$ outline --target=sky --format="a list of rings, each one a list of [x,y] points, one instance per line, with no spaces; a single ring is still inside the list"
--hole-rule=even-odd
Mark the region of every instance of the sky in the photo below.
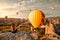
[[[6,16],[8,16],[10,18],[28,18],[30,11],[30,10],[34,11],[32,10],[38,9],[43,11],[47,18],[48,17],[53,17],[60,16],[60,0],[0,0],[0,18],[4,17],[3,18]],[[18,14],[17,15],[17,13],[18,13]]]

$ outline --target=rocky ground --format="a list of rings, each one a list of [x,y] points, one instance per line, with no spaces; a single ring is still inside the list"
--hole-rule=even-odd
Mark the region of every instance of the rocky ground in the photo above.
[[[46,36],[48,35],[42,35],[44,36],[40,38],[37,32],[36,34],[35,32],[33,33],[21,32],[14,33],[8,32],[4,32],[6,33],[0,33],[0,40],[60,40],[60,37],[52,36],[53,35]]]
[[[20,28],[20,31],[19,32],[13,33],[12,32],[0,32],[0,40],[60,40],[60,36],[58,35],[57,37],[56,35],[52,35],[51,33],[50,35],[42,35],[42,34],[40,34],[38,32],[31,32],[29,31],[30,29],[28,30],[29,26],[27,27],[26,26],[22,27],[22,29],[21,29],[21,27],[19,27]],[[55,21],[56,19],[53,19],[53,21],[50,22],[58,22],[59,23],[60,21]],[[23,31],[28,31],[28,32],[21,32],[21,30],[23,30]],[[56,26],[59,26],[59,28],[60,28],[60,24]],[[25,29],[24,27],[26,27]],[[26,28],[27,28],[27,29]],[[60,29],[59,29],[60,30]],[[29,33],[28,32],[29,32]],[[59,33],[60,34],[60,33]],[[41,35],[42,35],[42,36]]]

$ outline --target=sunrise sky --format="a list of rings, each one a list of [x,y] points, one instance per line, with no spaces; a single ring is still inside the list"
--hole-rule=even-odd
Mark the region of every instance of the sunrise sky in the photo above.
[[[19,17],[24,18],[24,17],[27,18],[30,12],[30,10],[32,10],[39,9],[43,11],[47,18],[48,17],[54,17],[52,16],[56,17],[54,16],[60,16],[60,0],[0,0],[0,18],[4,17],[3,18],[6,16],[8,16],[10,18],[21,18]],[[18,11],[18,16],[17,14]]]

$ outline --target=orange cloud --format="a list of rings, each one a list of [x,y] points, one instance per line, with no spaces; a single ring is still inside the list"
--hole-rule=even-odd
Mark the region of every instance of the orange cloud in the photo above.
[[[12,11],[15,11],[17,9],[11,8],[6,8],[1,10],[6,11],[10,11],[8,12]]]

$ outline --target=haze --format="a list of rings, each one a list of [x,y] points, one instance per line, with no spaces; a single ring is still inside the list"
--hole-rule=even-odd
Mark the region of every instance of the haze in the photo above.
[[[3,17],[8,16],[10,18],[28,18],[28,16],[30,12],[30,10],[32,10],[39,9],[43,11],[47,18],[48,17],[53,17],[60,16],[60,0],[0,0],[0,18],[5,18]],[[18,14],[17,15],[17,13],[18,13]]]

